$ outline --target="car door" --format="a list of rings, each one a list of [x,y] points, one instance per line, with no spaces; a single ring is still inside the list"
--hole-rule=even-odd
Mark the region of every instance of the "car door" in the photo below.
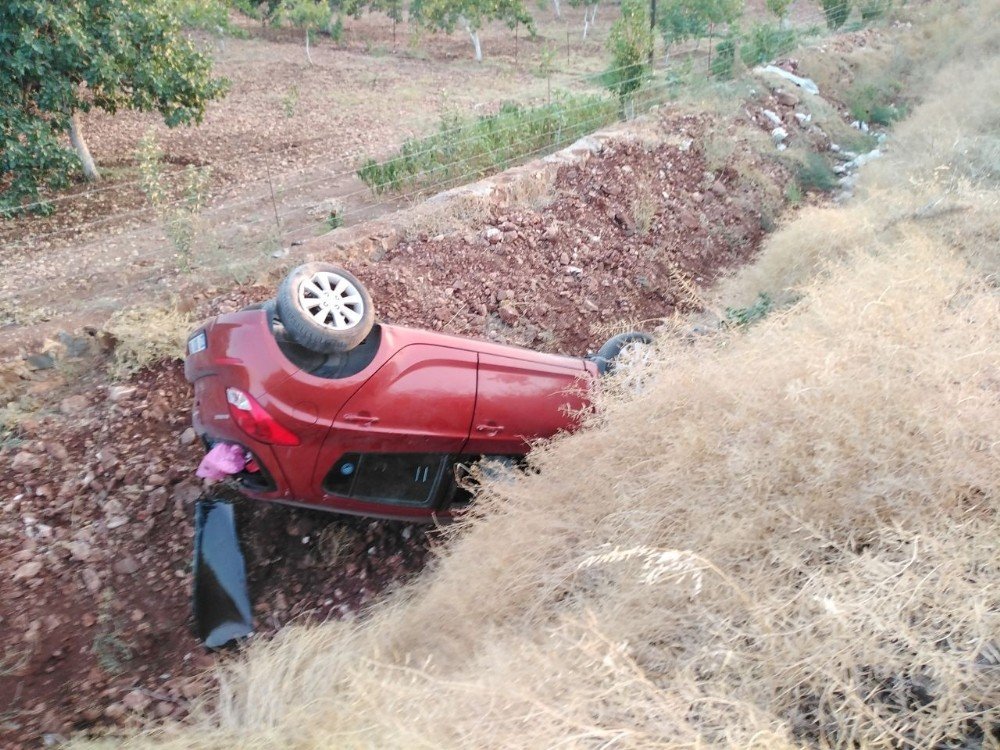
[[[582,364],[567,358],[565,366],[546,356],[547,361],[535,360],[481,353],[479,357],[477,397],[470,436],[464,452],[488,455],[524,455],[530,440],[550,436],[561,430],[572,429],[577,421],[569,413],[583,408],[582,390],[585,373]]]
[[[412,344],[401,349],[351,396],[337,414],[323,447],[317,469],[325,493],[355,499],[361,503],[387,503],[407,505],[432,505],[448,461],[461,451],[468,438],[474,409],[477,372],[477,354],[462,349],[426,344]]]

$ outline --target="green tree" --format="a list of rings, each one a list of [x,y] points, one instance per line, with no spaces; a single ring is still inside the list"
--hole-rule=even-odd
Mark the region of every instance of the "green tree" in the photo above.
[[[618,96],[626,113],[631,96],[642,84],[650,72],[649,59],[653,43],[653,35],[650,27],[647,0],[622,0],[621,14],[612,26],[608,40],[608,46],[612,54],[611,68],[604,75],[605,85]]]
[[[851,8],[850,0],[820,0],[827,25],[831,30],[835,30],[844,25],[850,14]]]
[[[211,76],[211,63],[182,33],[178,21],[153,0],[4,0],[0,5],[0,142],[0,212],[16,212],[26,199],[37,199],[40,186],[64,187],[73,168],[82,167],[87,179],[100,179],[85,139],[77,113],[97,108],[112,113],[125,109],[159,112],[168,126],[200,122],[208,101],[224,94],[225,82]],[[75,154],[66,148],[63,139],[68,132]]]
[[[706,36],[710,39],[715,35],[716,27],[724,25],[729,28],[734,26],[743,13],[743,0],[665,0],[660,8],[658,24],[668,51],[671,45],[690,39],[699,39]]]
[[[468,34],[473,45],[476,62],[482,60],[482,51],[479,36],[479,31],[485,21],[498,20],[504,22],[511,30],[520,24],[526,25],[531,33],[535,33],[534,20],[522,0],[412,0],[410,7],[410,15],[426,28],[452,33],[458,25]]]

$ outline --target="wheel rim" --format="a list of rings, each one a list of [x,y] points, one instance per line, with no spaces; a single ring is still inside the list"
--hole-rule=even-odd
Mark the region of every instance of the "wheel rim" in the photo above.
[[[313,322],[322,327],[338,331],[350,329],[360,323],[365,313],[364,302],[359,290],[352,282],[337,273],[319,270],[301,284],[298,290],[298,301],[301,307]]]

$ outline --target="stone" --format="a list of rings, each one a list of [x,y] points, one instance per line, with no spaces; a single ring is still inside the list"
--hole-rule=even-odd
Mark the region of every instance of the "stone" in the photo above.
[[[123,697],[122,704],[129,710],[140,712],[150,705],[151,699],[143,692],[139,690],[132,690]]]
[[[799,102],[799,98],[793,94],[783,91],[779,91],[775,93],[775,97],[778,102],[784,106],[791,107],[795,107]]]
[[[63,399],[60,404],[60,410],[67,415],[77,415],[89,406],[89,401],[85,395],[81,394],[70,396]]]
[[[185,446],[190,445],[197,439],[197,435],[193,427],[189,427],[180,434],[179,440],[180,444]]]
[[[761,112],[773,125],[778,126],[783,124],[781,117],[776,113],[771,110],[765,109]]]
[[[41,561],[34,560],[23,564],[16,570],[13,577],[15,581],[22,580],[27,580],[34,579],[40,572],[43,566]]]
[[[127,554],[112,565],[114,572],[120,575],[134,575],[140,568],[139,564],[133,556]]]
[[[108,390],[108,399],[111,401],[116,403],[131,398],[136,392],[136,388],[132,386],[127,386],[117,385],[115,386],[111,386]]]
[[[109,705],[105,708],[103,713],[104,717],[113,722],[116,722],[122,718],[126,713],[126,708],[122,702],[116,702]]]
[[[50,353],[35,353],[24,358],[29,368],[36,371],[52,369],[55,365],[55,359]]]
[[[488,227],[484,232],[484,237],[490,245],[494,245],[500,243],[503,239],[503,233],[495,227]]]
[[[779,126],[775,128],[771,131],[771,136],[775,143],[781,143],[786,140],[788,136],[788,131],[784,128]]]
[[[515,307],[510,302],[503,302],[499,308],[499,316],[504,323],[508,325],[512,325],[518,321],[519,316]]]
[[[100,577],[93,568],[85,568],[80,572],[85,586],[90,593],[95,595],[100,591],[101,585]]]
[[[33,470],[40,468],[42,462],[40,457],[27,451],[20,451],[14,457],[11,466],[14,471]]]

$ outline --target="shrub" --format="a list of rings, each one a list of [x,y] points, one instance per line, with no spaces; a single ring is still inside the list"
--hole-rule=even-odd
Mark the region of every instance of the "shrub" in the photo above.
[[[848,106],[852,116],[857,120],[884,125],[888,125],[904,116],[905,111],[893,102],[902,87],[896,82],[879,81],[881,82],[857,84],[848,91]]]
[[[860,13],[863,21],[873,21],[885,17],[891,9],[893,4],[893,0],[860,0],[859,5]]]
[[[820,0],[827,25],[830,29],[838,29],[843,26],[850,14],[851,7],[850,0]]]
[[[725,321],[728,326],[745,327],[764,318],[773,309],[773,299],[765,292],[760,292],[752,305],[742,308],[727,307],[725,313]]]
[[[630,95],[639,89],[648,74],[653,42],[646,2],[642,0],[622,0],[621,14],[612,26],[608,41],[608,46],[612,54],[611,68],[607,72],[604,77],[606,87],[620,98],[623,104]]]
[[[796,32],[791,29],[783,29],[767,24],[755,24],[740,46],[740,55],[743,62],[746,66],[751,67],[768,62],[794,48],[796,41]]]
[[[442,117],[439,132],[426,137],[407,140],[391,158],[380,161],[370,158],[358,169],[357,176],[376,194],[402,190],[410,186],[423,187],[455,185],[482,175],[506,169],[519,159],[559,148],[596,129],[617,119],[618,109],[613,101],[600,96],[562,95],[550,104],[532,108],[525,108],[505,103],[498,113],[469,121],[454,115]]]
[[[809,152],[805,157],[797,172],[797,180],[800,187],[804,190],[817,190],[827,192],[836,188],[838,184],[837,177],[825,159],[817,153]]]
[[[733,77],[736,51],[736,42],[734,37],[730,37],[720,42],[716,47],[716,53],[711,62],[711,72],[713,76],[722,79],[729,79]]]

